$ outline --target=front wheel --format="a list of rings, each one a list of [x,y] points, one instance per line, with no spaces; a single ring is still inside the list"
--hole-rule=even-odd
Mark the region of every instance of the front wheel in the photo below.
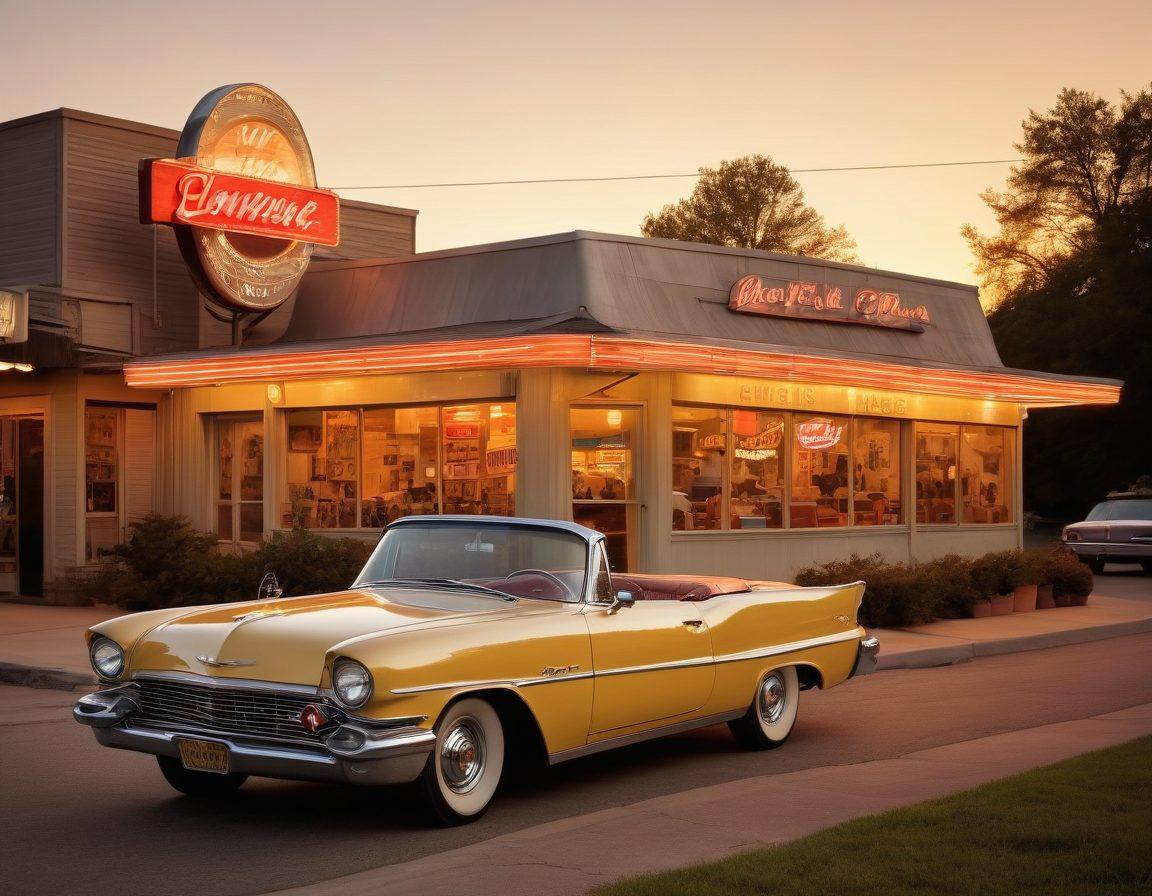
[[[494,708],[483,699],[462,699],[448,708],[438,725],[435,747],[418,781],[433,821],[442,826],[455,826],[476,820],[484,813],[494,796],[502,775],[505,751],[503,727]]]
[[[1104,572],[1105,564],[1104,560],[1096,558],[1090,558],[1083,561],[1094,575],[1100,575]]]
[[[157,756],[157,760],[162,773],[171,786],[185,795],[205,799],[221,798],[233,793],[241,787],[247,779],[247,775],[238,773],[220,774],[189,770],[184,767],[179,759],[167,756]]]
[[[752,703],[745,715],[728,723],[730,729],[741,745],[750,750],[762,750],[778,748],[786,742],[793,729],[798,711],[799,683],[795,667],[789,666],[767,672],[759,683]]]

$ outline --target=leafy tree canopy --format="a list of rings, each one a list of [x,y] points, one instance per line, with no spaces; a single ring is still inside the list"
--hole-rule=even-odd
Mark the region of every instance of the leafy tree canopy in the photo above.
[[[1117,407],[1037,410],[1025,425],[1025,503],[1031,510],[1070,518],[1079,516],[1111,489],[1121,489],[1152,469],[1148,440],[1152,418],[1152,89],[1122,95],[1117,105],[1086,92],[1065,89],[1051,110],[1031,113],[1023,123],[1024,138],[1017,147],[1025,160],[1010,173],[1006,189],[983,194],[1001,225],[998,233],[985,237],[965,227],[983,284],[1001,297],[988,319],[1002,358],[1007,366],[1124,379],[1121,402]]]
[[[994,213],[1000,231],[989,236],[968,225],[962,231],[977,259],[976,272],[994,300],[1024,289],[1042,287],[1062,264],[1099,249],[1103,238],[1148,197],[1152,170],[1152,91],[1144,90],[1131,94],[1122,92],[1120,104],[1114,104],[1090,92],[1064,88],[1052,109],[1042,112],[1031,111],[1022,124],[1023,138],[1015,147],[1025,161],[1012,168],[1005,191],[989,189],[981,196]]]
[[[641,230],[645,237],[672,239],[801,255],[837,261],[856,262],[856,243],[842,226],[829,227],[821,215],[805,203],[802,189],[785,167],[761,154],[721,162],[718,168],[700,168],[700,178],[690,196],[645,217]]]

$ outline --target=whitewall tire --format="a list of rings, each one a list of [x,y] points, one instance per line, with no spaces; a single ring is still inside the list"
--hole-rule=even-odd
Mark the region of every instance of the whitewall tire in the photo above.
[[[435,747],[421,776],[420,782],[427,805],[434,821],[445,826],[464,824],[479,818],[487,808],[496,792],[503,771],[505,752],[504,732],[498,715],[492,705],[481,699],[467,698],[450,705],[437,725]]]
[[[800,689],[798,677],[795,667],[788,666],[766,672],[759,680],[752,703],[744,716],[729,723],[729,727],[739,742],[748,749],[761,750],[777,748],[785,743],[793,730],[797,715]]]

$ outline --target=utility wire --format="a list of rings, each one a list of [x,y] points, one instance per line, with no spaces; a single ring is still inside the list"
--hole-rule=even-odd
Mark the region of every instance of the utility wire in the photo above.
[[[330,188],[338,191],[371,190],[391,190],[504,185],[625,181],[639,180],[701,177],[699,172],[683,174],[659,174],[620,176],[502,180],[470,182],[431,183],[353,186]],[[789,169],[791,173],[812,173],[950,167],[1020,163],[1022,159],[920,163]]]

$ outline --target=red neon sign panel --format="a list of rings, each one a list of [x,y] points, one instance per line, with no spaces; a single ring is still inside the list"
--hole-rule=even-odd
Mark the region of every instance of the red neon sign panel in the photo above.
[[[215,171],[177,160],[159,159],[146,161],[141,174],[142,217],[148,222],[183,225],[333,246],[339,244],[339,198],[329,190]]]

